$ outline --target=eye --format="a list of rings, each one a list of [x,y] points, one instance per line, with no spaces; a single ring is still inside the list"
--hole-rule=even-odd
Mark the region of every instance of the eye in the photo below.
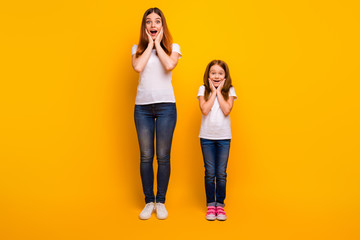
[[[160,23],[159,19],[158,21],[156,21],[157,24],[161,24]]]
[[[146,21],[146,24],[150,24],[150,21]]]

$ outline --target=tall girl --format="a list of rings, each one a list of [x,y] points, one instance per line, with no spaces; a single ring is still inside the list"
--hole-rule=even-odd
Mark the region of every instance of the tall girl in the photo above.
[[[231,79],[228,66],[224,61],[218,60],[213,60],[207,65],[203,80],[205,84],[199,87],[198,98],[202,115],[201,127],[199,136],[202,150],[205,169],[205,184],[207,207],[206,220],[226,220],[227,218],[224,208],[224,202],[226,194],[227,168],[231,138],[230,113],[232,109],[234,100],[236,99],[236,95]]]
[[[142,21],[139,44],[132,47],[132,65],[135,71],[140,73],[135,103],[134,117],[137,132],[140,151],[140,171],[144,195],[146,204],[139,216],[140,219],[149,219],[153,211],[156,211],[158,219],[165,219],[169,216],[164,204],[170,175],[170,156],[172,140],[177,118],[177,113],[173,88],[171,83],[172,77],[172,71],[176,66],[181,55],[180,49],[179,45],[172,43],[172,38],[166,23],[164,15],[160,9],[156,8],[150,8],[144,13]],[[154,156],[154,136],[156,136],[156,154],[158,163],[157,180],[157,192],[155,197],[153,188],[154,182],[153,160]]]

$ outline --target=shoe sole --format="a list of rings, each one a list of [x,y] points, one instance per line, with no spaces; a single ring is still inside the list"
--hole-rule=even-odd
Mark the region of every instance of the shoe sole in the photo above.
[[[164,220],[168,218],[168,216],[164,217],[159,217],[157,214],[157,218],[160,220]]]

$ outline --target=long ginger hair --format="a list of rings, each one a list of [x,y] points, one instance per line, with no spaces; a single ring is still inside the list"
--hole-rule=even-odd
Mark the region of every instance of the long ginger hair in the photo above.
[[[206,101],[209,99],[209,96],[211,92],[211,90],[209,82],[209,76],[210,68],[214,65],[219,65],[225,72],[225,78],[226,80],[223,87],[221,91],[221,93],[225,100],[228,100],[229,96],[229,91],[232,86],[232,82],[228,66],[224,61],[220,60],[212,60],[207,66],[204,75],[203,79],[205,88],[205,92],[204,97]]]
[[[155,7],[156,8],[150,8],[144,13],[142,21],[140,34],[140,38],[138,46],[136,53],[136,57],[139,57],[144,52],[147,47],[149,42],[148,37],[146,33],[146,18],[149,14],[154,13],[155,13],[161,17],[161,19],[163,30],[163,37],[161,42],[161,46],[168,55],[170,56],[172,52],[172,37],[167,26],[165,17],[161,10],[160,9]]]

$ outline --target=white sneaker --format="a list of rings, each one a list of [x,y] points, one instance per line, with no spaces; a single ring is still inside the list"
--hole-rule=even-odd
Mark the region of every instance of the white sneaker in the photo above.
[[[164,204],[162,203],[156,203],[156,208],[157,218],[161,220],[166,219],[168,217],[168,213],[166,209]]]
[[[142,220],[146,220],[150,218],[152,213],[153,213],[155,208],[154,207],[154,203],[152,202],[148,203],[147,203],[141,213],[139,214],[139,218]]]

